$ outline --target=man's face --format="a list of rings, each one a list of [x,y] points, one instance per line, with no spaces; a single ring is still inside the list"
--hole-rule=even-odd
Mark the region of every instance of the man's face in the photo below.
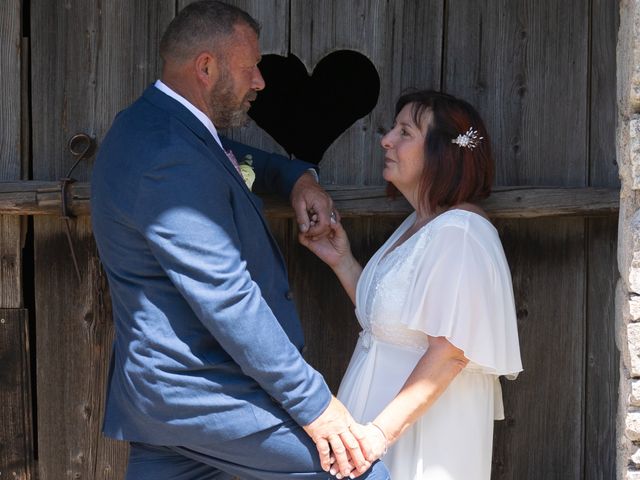
[[[210,111],[214,113],[212,120],[215,126],[221,128],[244,126],[249,120],[247,113],[250,107],[250,102],[256,99],[257,92],[264,88],[265,82],[257,66],[261,57],[257,35],[248,25],[235,25],[235,32],[229,39],[225,54],[220,59],[220,75],[210,94]]]

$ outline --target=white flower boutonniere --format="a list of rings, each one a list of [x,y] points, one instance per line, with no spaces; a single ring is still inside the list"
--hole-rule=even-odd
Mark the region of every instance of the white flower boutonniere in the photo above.
[[[249,190],[251,190],[256,177],[254,170],[252,166],[252,155],[248,154],[238,163],[241,175]]]

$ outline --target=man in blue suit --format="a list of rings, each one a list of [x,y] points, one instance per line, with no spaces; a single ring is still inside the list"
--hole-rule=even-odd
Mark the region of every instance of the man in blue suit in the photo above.
[[[219,138],[216,128],[245,124],[250,103],[265,85],[257,66],[260,59],[257,23],[242,10],[211,0],[205,0],[188,5],[170,24],[161,42],[162,78],[116,118],[99,151],[92,178],[92,217],[94,233],[111,289],[115,335],[104,427],[105,435],[132,442],[127,479],[220,479],[236,477],[249,479],[318,478],[357,476],[373,479],[389,478],[384,464],[367,462],[374,444],[383,440],[350,433],[356,423],[339,401],[332,396],[322,377],[301,358],[302,332],[289,289],[284,261],[262,215],[260,200],[248,188],[227,148],[239,158],[251,154],[256,175],[254,190],[278,192],[292,200],[302,232],[321,236],[328,227],[332,203],[308,171],[311,165]]]

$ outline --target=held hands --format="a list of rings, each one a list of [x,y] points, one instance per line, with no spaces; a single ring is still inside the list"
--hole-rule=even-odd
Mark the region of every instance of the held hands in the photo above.
[[[301,233],[299,236],[299,242],[310,250],[335,271],[343,267],[353,259],[351,252],[349,240],[345,230],[339,222],[334,222],[330,224],[330,229],[329,234],[321,238],[310,238]]]
[[[294,209],[298,226],[301,233],[306,237],[315,239],[320,238],[329,234],[331,222],[339,222],[339,214],[333,209],[333,200],[310,173],[304,173],[295,183],[290,196],[291,204]]]
[[[320,416],[310,424],[303,428],[316,445],[323,470],[328,471],[339,479],[348,477],[354,478],[366,471],[372,465],[365,458],[359,442],[349,429],[355,422],[343,404],[333,396],[330,404]]]

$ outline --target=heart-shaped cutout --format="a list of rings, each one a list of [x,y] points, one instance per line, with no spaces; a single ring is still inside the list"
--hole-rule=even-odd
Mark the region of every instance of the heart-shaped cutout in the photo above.
[[[264,55],[259,66],[266,83],[266,88],[259,93],[249,112],[252,119],[269,134],[289,153],[298,158],[318,164],[324,153],[335,140],[356,121],[369,113],[377,103],[380,86],[379,76],[373,63],[365,56],[355,51],[341,50],[325,56],[316,66],[311,76],[303,64],[296,56]]]

